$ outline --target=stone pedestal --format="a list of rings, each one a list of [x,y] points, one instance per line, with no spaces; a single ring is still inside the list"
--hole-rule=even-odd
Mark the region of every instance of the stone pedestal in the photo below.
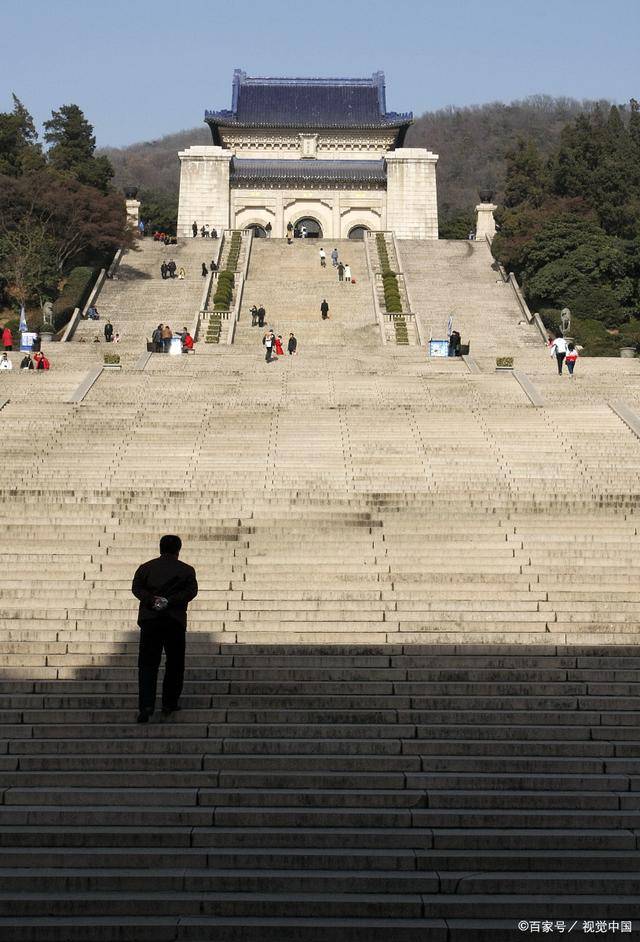
[[[127,222],[132,228],[137,228],[139,223],[139,213],[141,202],[136,199],[127,198],[126,201]]]
[[[481,203],[475,207],[477,220],[476,223],[476,240],[480,241],[488,238],[490,242],[496,234],[496,227],[494,213],[498,207],[492,203]]]
[[[230,163],[234,152],[216,146],[193,146],[178,154],[181,164],[180,188],[177,233],[178,237],[188,237],[192,235],[192,225],[195,221],[199,229],[204,224],[217,230],[219,235],[230,226],[229,213],[230,191],[229,187]]]
[[[385,157],[387,169],[387,209],[386,228],[393,231],[398,238],[411,239],[438,239],[438,219],[436,177],[436,165],[438,156],[423,148],[402,148],[386,153]]]

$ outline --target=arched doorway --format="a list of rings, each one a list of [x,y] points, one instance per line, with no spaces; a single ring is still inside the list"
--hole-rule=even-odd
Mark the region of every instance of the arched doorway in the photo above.
[[[323,234],[322,229],[317,220],[311,217],[303,217],[296,222],[294,226],[294,237],[318,238],[322,238]]]
[[[357,225],[350,229],[348,234],[348,238],[352,240],[364,240],[366,233],[370,231],[369,228],[363,225]]]
[[[266,232],[265,228],[261,225],[257,224],[250,224],[245,228],[253,230],[254,238],[266,238]]]

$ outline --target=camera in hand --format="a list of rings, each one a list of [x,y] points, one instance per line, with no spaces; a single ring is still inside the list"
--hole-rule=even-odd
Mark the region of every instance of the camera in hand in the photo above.
[[[161,611],[165,610],[168,606],[168,599],[164,597],[155,597],[153,603],[153,609],[156,611]]]

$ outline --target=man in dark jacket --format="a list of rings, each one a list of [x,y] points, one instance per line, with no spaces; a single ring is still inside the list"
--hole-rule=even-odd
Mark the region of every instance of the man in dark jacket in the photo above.
[[[322,319],[327,319],[329,312],[329,305],[325,298],[323,300],[320,307]]]
[[[110,321],[108,320],[104,327],[104,334],[106,342],[112,342],[113,327]]]
[[[295,355],[297,348],[297,340],[292,332],[288,341],[288,351],[289,355]]]
[[[179,709],[178,701],[183,687],[187,614],[187,605],[196,597],[198,590],[195,570],[178,559],[182,544],[179,536],[165,535],[160,539],[160,556],[141,565],[133,577],[132,592],[139,601],[138,623],[141,632],[138,658],[139,706],[138,723],[146,723],[154,711],[155,705],[157,678],[163,649],[167,655],[162,693],[162,712],[165,717]]]

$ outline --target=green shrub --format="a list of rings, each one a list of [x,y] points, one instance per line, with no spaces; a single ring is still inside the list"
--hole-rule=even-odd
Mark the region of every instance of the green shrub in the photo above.
[[[505,356],[501,357],[496,357],[496,368],[507,368],[512,369],[514,364],[514,358],[510,356]]]
[[[118,354],[108,353],[104,353],[104,364],[110,364],[115,365],[120,364],[120,357]]]
[[[76,307],[82,308],[86,302],[92,289],[96,272],[90,267],[77,267],[72,269],[66,280],[60,295],[53,305],[54,323],[55,330],[59,330],[67,324]]]

